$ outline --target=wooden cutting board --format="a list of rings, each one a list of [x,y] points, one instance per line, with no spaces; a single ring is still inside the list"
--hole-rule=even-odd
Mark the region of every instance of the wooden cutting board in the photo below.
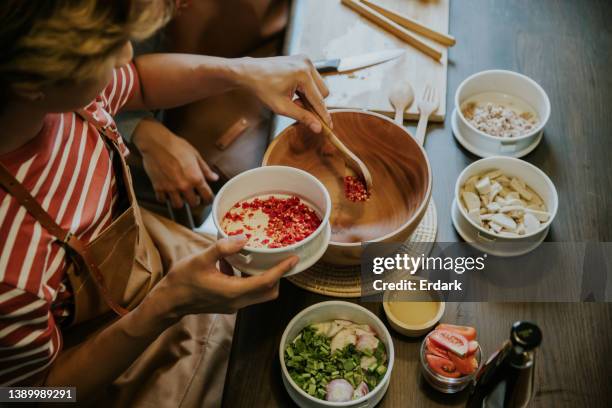
[[[388,99],[391,89],[397,81],[407,79],[412,86],[415,94],[415,100],[404,116],[408,119],[418,119],[417,101],[421,96],[427,83],[432,84],[438,92],[440,103],[439,109],[429,120],[443,122],[446,112],[447,63],[447,51],[445,47],[416,34],[422,40],[442,51],[443,57],[437,62],[361,16],[347,7],[341,4],[340,0],[295,0],[293,6],[294,20],[289,28],[286,49],[287,54],[307,54],[312,60],[327,59],[357,55],[392,48],[406,48],[406,56],[385,63],[343,74],[326,74],[325,80],[330,90],[330,95],[326,101],[330,108],[346,108],[365,109],[393,116],[393,109]],[[398,11],[444,33],[448,33],[449,19],[449,0],[377,0],[377,3]]]

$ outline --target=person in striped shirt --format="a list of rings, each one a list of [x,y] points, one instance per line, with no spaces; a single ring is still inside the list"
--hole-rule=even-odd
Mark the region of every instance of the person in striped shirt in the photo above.
[[[102,125],[112,124],[114,113],[130,110],[169,108],[201,99],[213,94],[240,87],[248,89],[274,111],[304,122],[315,132],[320,132],[321,125],[315,116],[292,100],[295,90],[301,90],[324,119],[331,125],[331,120],[322,100],[328,92],[320,76],[305,57],[250,58],[230,59],[182,54],[149,54],[133,60],[130,40],[147,37],[167,19],[169,7],[165,0],[133,0],[113,1],[91,0],[4,0],[0,6],[0,115],[0,161],[59,225],[86,242],[91,242],[114,221],[122,197],[112,163],[114,151],[108,148],[94,127],[90,126],[75,112],[81,108]],[[45,386],[74,385],[83,399],[110,383],[129,367],[153,340],[185,315],[207,313],[230,313],[246,305],[265,301],[278,296],[278,279],[298,261],[292,256],[262,275],[245,279],[224,275],[215,267],[217,260],[240,250],[245,243],[243,238],[220,241],[204,252],[196,254],[169,271],[137,307],[83,343],[98,343],[94,354],[86,346],[67,353],[62,352],[62,327],[70,322],[72,291],[66,278],[67,254],[50,233],[10,194],[0,187],[0,385],[30,384],[43,373]],[[121,154],[130,154],[118,138]],[[83,375],[95,368],[97,376]]]

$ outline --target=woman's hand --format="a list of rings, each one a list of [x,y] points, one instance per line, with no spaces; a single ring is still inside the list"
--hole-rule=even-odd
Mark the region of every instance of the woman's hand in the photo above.
[[[241,307],[275,298],[278,294],[278,281],[297,261],[298,257],[290,257],[261,275],[244,278],[225,275],[216,268],[217,261],[240,250],[247,243],[243,237],[218,241],[208,249],[179,261],[153,289],[137,307],[121,318],[117,319],[76,346],[61,351],[46,377],[45,385],[51,387],[70,385],[77,386],[81,400],[93,396],[123,373],[162,332],[188,314],[203,313],[232,313]],[[88,376],[83,374],[92,369],[96,369],[96,375]]]
[[[308,58],[304,56],[282,56],[284,57],[261,58],[242,58],[237,82],[251,91],[265,104],[276,113],[293,118],[309,126],[312,131],[318,134],[321,130],[321,124],[315,115],[303,108],[300,103],[292,99],[297,91],[303,93],[311,104],[328,125],[332,126],[331,117],[326,108],[323,100],[329,92],[322,78]]]
[[[206,180],[214,181],[218,180],[218,175],[212,171],[196,149],[187,141],[173,133],[157,120],[150,118],[141,120],[134,132],[132,140],[142,154],[144,168],[152,183],[158,201],[165,202],[166,198],[170,199],[173,207],[182,208],[185,200],[192,206],[200,205],[201,199],[205,203],[210,203],[213,198],[213,193]]]
[[[224,262],[222,258],[237,253],[246,243],[246,239],[242,237],[232,237],[220,240],[203,252],[194,254],[177,262],[168,273],[149,295],[155,297],[155,304],[167,311],[168,317],[176,319],[188,314],[211,313],[233,313],[242,307],[275,299],[278,295],[279,279],[297,263],[299,258],[295,256],[289,257],[259,276],[239,277],[223,273],[217,267],[217,261]]]

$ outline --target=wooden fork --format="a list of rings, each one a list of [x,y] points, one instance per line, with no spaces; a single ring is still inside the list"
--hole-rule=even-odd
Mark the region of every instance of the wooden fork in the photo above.
[[[428,84],[425,88],[422,98],[418,102],[418,106],[420,113],[420,115],[415,137],[418,143],[422,146],[424,145],[425,138],[428,120],[431,114],[437,110],[439,106],[439,102],[435,88]]]

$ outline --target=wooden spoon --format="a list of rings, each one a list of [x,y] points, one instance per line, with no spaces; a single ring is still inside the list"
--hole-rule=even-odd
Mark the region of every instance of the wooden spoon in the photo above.
[[[413,89],[409,82],[405,81],[398,81],[394,86],[389,96],[389,100],[391,104],[395,110],[395,115],[394,120],[398,125],[403,126],[404,113],[412,104],[414,100],[414,94]]]
[[[358,177],[362,179],[365,182],[366,190],[370,191],[372,187],[372,176],[366,165],[350,150],[345,146],[321,117],[307,99],[301,92],[297,92],[297,94],[305,109],[306,109],[315,115],[320,121],[322,128],[322,132],[335,147],[340,151],[343,156],[348,168],[352,169]]]

